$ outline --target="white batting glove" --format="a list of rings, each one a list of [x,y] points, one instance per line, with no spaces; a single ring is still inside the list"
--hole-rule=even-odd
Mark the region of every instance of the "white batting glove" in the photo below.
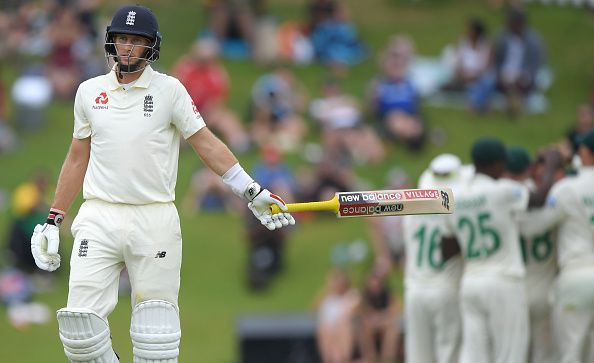
[[[270,207],[272,204],[276,204],[282,211],[286,211],[287,209],[285,202],[278,196],[272,193],[266,189],[262,189],[258,183],[252,182],[244,194],[249,201],[248,207],[260,222],[270,230],[278,229],[284,226],[296,224],[294,218],[288,213],[282,213],[272,214]]]
[[[52,209],[45,224],[43,226],[38,224],[35,228],[31,240],[31,251],[37,266],[41,269],[47,271],[54,271],[59,268],[61,259],[58,253],[59,243],[59,227],[64,217],[64,213]]]

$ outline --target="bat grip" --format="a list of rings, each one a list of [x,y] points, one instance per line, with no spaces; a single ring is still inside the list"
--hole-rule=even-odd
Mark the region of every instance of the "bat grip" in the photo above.
[[[336,201],[332,200],[326,201],[309,202],[299,203],[290,203],[286,204],[288,209],[288,213],[298,212],[321,211],[334,211],[335,207]],[[282,213],[281,212],[280,208],[275,204],[270,206],[272,214]]]

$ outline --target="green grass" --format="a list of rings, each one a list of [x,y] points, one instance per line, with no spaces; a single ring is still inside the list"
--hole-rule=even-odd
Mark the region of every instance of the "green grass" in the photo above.
[[[330,267],[329,253],[337,242],[368,238],[364,221],[323,218],[298,225],[291,235],[288,247],[287,269],[268,291],[253,296],[244,287],[245,242],[242,217],[217,214],[192,217],[182,214],[184,254],[180,300],[183,333],[181,351],[181,362],[237,362],[234,320],[239,314],[250,312],[279,312],[308,310]],[[594,32],[594,17],[584,10],[532,5],[529,21],[542,33],[548,47],[548,59],[555,74],[555,83],[549,94],[552,109],[545,115],[523,116],[512,122],[499,113],[477,118],[463,111],[424,107],[431,126],[445,129],[448,141],[442,146],[431,145],[420,154],[412,154],[398,146],[389,146],[390,156],[382,165],[357,167],[358,173],[376,187],[381,187],[387,168],[400,165],[415,179],[433,156],[446,151],[459,154],[466,162],[469,146],[477,136],[497,135],[510,144],[522,144],[534,151],[542,145],[557,141],[574,120],[576,106],[589,99],[593,78],[591,62],[594,57],[591,36]],[[379,50],[393,33],[409,33],[415,39],[419,54],[437,56],[445,44],[455,41],[467,17],[476,15],[485,18],[493,34],[500,27],[502,16],[499,11],[473,0],[425,1],[381,0],[360,1],[348,0],[351,16],[359,26],[362,37],[373,51]],[[69,144],[72,126],[72,103],[58,102],[51,105],[48,126],[38,133],[22,135],[22,147],[12,155],[0,155],[0,188],[9,193],[39,167],[47,168],[56,178]],[[188,48],[204,20],[199,1],[155,1],[144,1],[157,12],[165,39],[160,65],[167,70]],[[55,322],[44,326],[34,326],[22,331],[13,330],[4,317],[0,322],[0,338],[2,342],[2,362],[64,362]],[[241,114],[245,114],[249,89],[256,78],[266,67],[226,60],[233,84],[230,105]],[[123,297],[110,319],[115,346],[125,362],[131,361],[131,349],[128,333],[130,302],[129,297]],[[364,95],[367,82],[376,72],[376,59],[371,59],[351,71],[345,82],[345,89],[360,97]],[[190,176],[200,163],[192,151],[186,149],[181,152],[177,193],[180,200],[187,189]],[[38,297],[54,310],[64,306],[66,300],[68,267],[66,262],[59,272],[55,291]],[[315,66],[295,67],[295,72],[313,96],[318,96],[321,83],[326,76],[324,68]],[[282,20],[300,17],[304,1],[279,0],[269,2],[273,14]],[[0,212],[0,236],[5,236],[10,215],[6,209]],[[14,80],[17,65],[0,67],[4,80]],[[64,261],[68,261],[72,238],[63,238]],[[258,157],[253,153],[240,158],[248,168]],[[290,157],[295,168],[305,163],[298,157]],[[108,16],[114,8],[108,7],[101,11]],[[364,266],[355,269],[359,276]],[[76,212],[79,201],[70,213]]]

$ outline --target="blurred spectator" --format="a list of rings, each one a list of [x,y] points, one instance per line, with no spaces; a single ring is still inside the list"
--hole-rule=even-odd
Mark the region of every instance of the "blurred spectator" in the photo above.
[[[287,229],[271,231],[266,228],[255,218],[247,217],[248,257],[247,271],[248,285],[252,290],[261,290],[268,286],[274,277],[284,269],[285,257],[285,248],[288,230]],[[261,153],[262,162],[255,165],[252,174],[254,178],[260,182],[261,186],[276,194],[283,195],[284,200],[289,203],[295,201],[296,185],[294,176],[289,166],[282,161],[281,151],[273,145],[267,145],[262,148]]]
[[[387,217],[371,218],[367,219],[368,232],[375,252],[375,261],[374,266],[376,273],[382,276],[386,276],[390,273],[393,264],[399,265],[404,262],[404,247],[403,220],[401,216],[385,216]],[[388,173],[386,177],[385,189],[404,189],[412,187],[408,174],[402,169],[396,167],[391,169]]]
[[[8,260],[10,264],[20,270],[27,272],[38,272],[30,250],[30,240],[33,229],[37,223],[45,218],[49,207],[45,199],[48,186],[48,178],[44,171],[40,171],[29,180],[19,185],[15,190],[12,196],[12,209],[13,219],[10,224],[8,240]]]
[[[14,118],[18,127],[27,130],[37,130],[44,126],[47,120],[47,110],[52,97],[52,85],[50,81],[46,76],[41,65],[33,65],[28,67],[24,70],[23,74],[19,76],[12,86],[12,99],[15,105]]]
[[[49,307],[44,304],[32,302],[34,291],[34,284],[30,277],[18,269],[7,269],[0,272],[0,302],[7,307],[6,311],[10,324],[15,328],[21,330],[32,324],[43,324],[48,323],[52,317]]]
[[[394,36],[383,53],[380,58],[380,62],[382,73],[373,80],[369,89],[369,107],[380,123],[379,127],[384,137],[404,142],[412,150],[418,150],[423,146],[426,132],[425,123],[420,114],[419,95],[408,74],[409,65],[414,56],[414,46],[411,40],[404,36]]]
[[[364,289],[362,293],[362,319],[361,340],[363,357],[366,362],[392,362],[396,359],[399,334],[399,323],[400,307],[397,299],[393,296],[388,284],[387,278],[373,271],[366,277]]]
[[[302,24],[296,21],[285,21],[279,27],[277,33],[278,55],[281,60],[293,62],[297,64],[309,64],[315,56],[313,46]]]
[[[366,56],[366,52],[359,38],[355,25],[350,21],[347,8],[343,5],[337,5],[332,16],[325,19],[320,22],[311,30],[310,37],[316,57],[325,64],[330,66],[337,74],[342,74],[347,67],[360,63]]]
[[[99,9],[104,2],[104,0],[76,0],[76,8],[78,13],[79,21],[84,28],[85,28],[85,32],[91,35],[91,37],[96,38],[100,35],[104,34],[100,33],[97,24],[97,13]]]
[[[7,119],[6,100],[4,83],[2,81],[2,73],[0,67],[0,154],[6,153],[12,151],[16,149],[18,140],[16,136],[12,130],[7,123]]]
[[[303,138],[307,131],[307,126],[301,115],[305,106],[306,96],[304,88],[295,78],[291,71],[282,67],[278,67],[273,72],[263,75],[257,79],[252,89],[252,138],[260,145],[272,143],[284,150],[291,151],[300,147]]]
[[[222,47],[222,54],[226,57],[244,59],[249,57],[254,44],[256,18],[264,12],[264,1],[260,0],[205,0],[204,2],[208,23],[208,31],[213,35]]]
[[[332,19],[336,16],[337,10],[339,6],[336,0],[310,0],[307,6],[306,29],[305,29],[308,34],[312,32],[316,27],[325,22]]]
[[[575,123],[567,133],[566,136],[561,145],[561,151],[566,160],[570,160],[577,152],[579,145],[578,137],[587,132],[594,127],[594,110],[590,104],[583,104],[578,106],[576,113],[576,118]]]
[[[237,115],[225,105],[228,97],[230,85],[228,73],[218,59],[218,45],[214,39],[206,37],[198,40],[193,44],[190,52],[179,60],[174,68],[174,74],[186,88],[196,106],[212,130],[221,135],[235,152],[246,152],[250,145],[249,138]]]
[[[537,32],[528,26],[526,13],[518,7],[512,7],[507,10],[506,27],[497,37],[494,48],[494,61],[496,76],[497,88],[506,95],[508,112],[514,117],[521,109],[525,98],[534,90],[537,75],[543,66],[545,54],[544,46],[540,36]]]
[[[75,45],[84,35],[82,27],[74,10],[68,7],[63,7],[55,10],[54,14],[55,18],[48,28],[49,39],[51,46],[47,67],[48,78],[52,84],[55,95],[63,99],[70,99],[73,95],[77,86],[80,82],[81,72],[75,53]]]
[[[282,195],[286,202],[294,202],[297,189],[295,179],[291,167],[282,160],[282,151],[274,145],[264,145],[261,150],[261,162],[255,165],[253,169],[254,179],[259,181],[261,185],[277,194]]]
[[[467,32],[460,40],[456,49],[455,69],[454,67],[456,83],[464,86],[475,81],[483,75],[488,69],[491,52],[491,47],[488,38],[486,26],[482,20],[478,19],[470,19],[467,24]]]
[[[453,66],[454,80],[447,88],[449,89],[466,91],[470,107],[476,111],[484,111],[488,101],[488,96],[490,91],[488,82],[484,81],[489,70],[492,51],[491,43],[488,37],[486,26],[482,20],[477,18],[468,20],[466,33],[459,41],[454,54],[454,62]]]
[[[342,159],[337,155],[322,152],[321,159],[318,161],[313,170],[302,170],[298,173],[300,189],[302,191],[303,199],[308,201],[321,200],[327,200],[332,198],[336,192],[356,190],[360,186],[361,182],[355,172],[350,161]]]
[[[346,271],[338,269],[334,269],[328,275],[325,288],[323,292],[316,302],[317,318],[317,337],[318,347],[323,363],[349,363],[354,353],[355,343],[354,318],[360,302],[360,296],[357,290],[352,287],[351,281]]]
[[[313,100],[310,105],[310,112],[313,118],[321,124],[323,145],[326,152],[337,155],[347,152],[357,163],[379,163],[385,156],[383,144],[373,129],[367,126],[363,125],[360,104],[355,97],[343,93],[337,81],[329,79],[324,85],[322,98]]]
[[[183,202],[184,211],[193,214],[200,212],[227,211],[234,211],[241,210],[244,205],[223,182],[220,176],[213,172],[208,168],[202,168],[194,173],[188,191],[185,196]]]

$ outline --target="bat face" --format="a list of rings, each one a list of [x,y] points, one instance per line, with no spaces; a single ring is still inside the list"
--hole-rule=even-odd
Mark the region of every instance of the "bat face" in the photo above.
[[[341,192],[336,195],[339,204],[337,213],[338,217],[384,216],[395,215],[399,215],[445,213],[451,213],[450,207],[453,207],[450,196],[452,191],[445,189],[411,189],[407,190],[391,190],[348,192]]]

